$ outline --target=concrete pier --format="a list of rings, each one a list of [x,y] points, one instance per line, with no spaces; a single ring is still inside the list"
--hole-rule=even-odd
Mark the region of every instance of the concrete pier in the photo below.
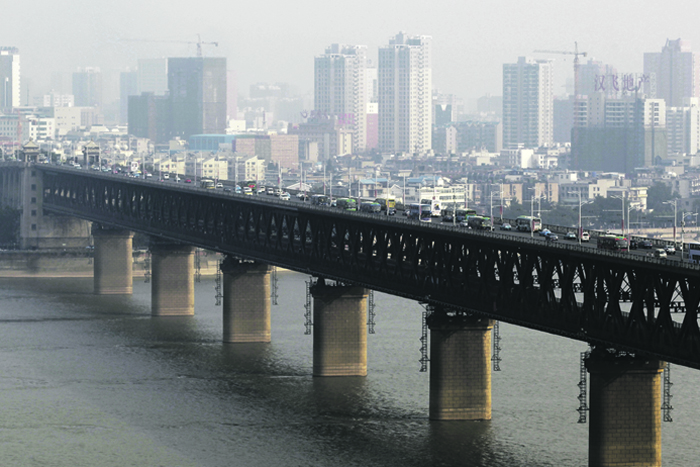
[[[226,257],[221,266],[223,277],[223,341],[229,343],[271,342],[271,322],[270,317],[271,295],[271,267],[266,264],[242,261],[232,257]]]
[[[131,294],[133,290],[133,263],[132,248],[133,232],[124,230],[104,228],[95,224],[92,231],[94,242],[94,292],[99,295],[116,294]]]
[[[491,331],[495,322],[489,319],[448,313],[442,310],[436,310],[428,320],[430,331],[430,379],[429,418],[433,420],[491,420]]]
[[[194,246],[160,242],[151,242],[152,262],[152,316],[189,316],[194,315]]]
[[[326,285],[323,279],[319,279],[317,283],[310,289],[314,300],[313,311],[313,376],[366,376],[367,372],[367,290],[361,287]]]
[[[589,432],[589,467],[661,467],[661,377],[664,363],[658,360],[615,354],[605,351],[594,350],[586,362],[586,366],[590,375]]]

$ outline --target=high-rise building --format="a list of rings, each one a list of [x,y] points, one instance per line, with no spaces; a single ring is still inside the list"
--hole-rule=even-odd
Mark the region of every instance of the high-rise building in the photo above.
[[[431,36],[410,36],[401,32],[389,41],[389,46],[379,47],[378,76],[379,131],[379,150],[386,153],[393,152],[423,152],[431,149],[432,125],[432,99]]]
[[[166,94],[168,90],[168,61],[164,58],[159,58],[155,59],[139,59],[137,71],[138,75],[138,91],[136,95],[139,95],[145,92],[152,93],[157,96]]]
[[[577,122],[572,131],[571,168],[581,170],[609,171],[631,173],[635,168],[651,166],[666,158],[668,150],[666,124],[666,107],[663,99],[648,99],[631,96],[614,99],[606,99],[603,93],[599,92],[585,98],[581,98],[576,104]]]
[[[120,72],[120,99],[119,103],[120,107],[119,124],[128,124],[128,110],[129,96],[134,96],[138,95],[138,73],[134,71]]]
[[[88,67],[83,70],[79,69],[78,71],[73,73],[72,83],[73,94],[75,99],[75,105],[79,107],[102,107],[102,74],[99,68]]]
[[[171,136],[185,139],[194,134],[224,134],[227,126],[227,79],[226,58],[192,57],[188,58],[168,58],[168,86],[171,104]]]
[[[352,134],[352,140],[353,152],[360,152],[366,149],[366,108],[368,100],[366,84],[367,72],[367,47],[360,45],[348,45],[334,44],[327,48],[324,54],[315,57],[314,109],[316,113],[322,115],[326,118],[337,119],[339,124]]]
[[[700,149],[700,108],[698,105],[698,98],[689,98],[685,107],[666,107],[666,122],[668,155],[674,155],[682,154],[695,155]]]
[[[553,70],[552,63],[547,60],[536,60],[520,56],[516,64],[503,64],[503,143],[505,148],[515,148],[522,146],[529,148],[533,148],[551,144],[553,140]]]
[[[645,85],[644,91],[648,97],[664,99],[668,107],[683,107],[685,98],[700,97],[700,55],[691,51],[690,41],[676,40],[668,40],[660,53],[644,53],[644,72],[649,78]]]
[[[8,108],[20,106],[20,57],[18,48],[14,47],[0,47],[0,83],[2,87],[0,94],[0,108]]]

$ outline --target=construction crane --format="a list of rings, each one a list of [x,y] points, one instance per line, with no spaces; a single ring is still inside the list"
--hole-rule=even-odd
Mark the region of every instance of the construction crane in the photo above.
[[[574,55],[574,75],[575,97],[578,97],[578,84],[579,60],[579,56],[586,57],[588,52],[579,52],[577,42],[575,42],[575,47],[574,51],[563,51],[541,50],[536,50],[533,52],[538,53],[563,54],[570,55]]]
[[[218,48],[218,42],[202,42],[200,34],[196,34],[198,39],[196,42],[192,41],[163,40],[141,39],[121,39],[122,41],[135,42],[148,42],[169,43],[192,44],[196,44],[197,50],[197,57],[202,57],[202,45],[212,45]]]

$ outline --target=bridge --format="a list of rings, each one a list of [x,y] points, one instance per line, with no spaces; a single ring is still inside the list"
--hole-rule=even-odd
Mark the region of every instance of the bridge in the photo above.
[[[494,232],[481,232],[289,202],[189,188],[49,165],[33,165],[35,187],[44,211],[95,222],[95,291],[105,293],[130,291],[130,231],[145,233],[153,237],[153,314],[187,314],[172,303],[190,304],[191,246],[224,253],[224,341],[269,340],[269,264],[319,277],[313,288],[314,375],[366,375],[365,304],[366,288],[425,302],[429,311],[425,321],[431,332],[430,418],[437,419],[491,419],[490,384],[491,331],[495,319],[587,342],[595,348],[585,361],[591,377],[590,412],[590,465],[615,465],[622,460],[629,465],[660,465],[660,377],[665,361],[700,369],[700,330],[697,317],[700,298],[700,266],[603,251],[568,244],[548,244]],[[674,312],[682,310],[682,319],[674,320]],[[625,416],[628,423],[620,427],[619,418]]]

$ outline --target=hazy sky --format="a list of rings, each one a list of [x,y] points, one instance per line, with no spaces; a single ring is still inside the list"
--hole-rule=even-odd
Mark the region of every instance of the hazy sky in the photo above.
[[[132,42],[124,39],[195,41],[198,33],[204,41],[217,41],[220,47],[204,47],[204,56],[226,56],[229,68],[237,70],[240,92],[247,94],[248,85],[257,82],[290,82],[304,92],[313,90],[313,58],[334,42],[367,45],[372,58],[376,59],[376,49],[399,31],[433,37],[433,80],[435,89],[467,98],[475,98],[485,94],[502,95],[502,64],[514,62],[522,55],[554,58],[558,83],[554,93],[561,94],[564,78],[573,75],[572,56],[532,54],[535,49],[573,50],[575,40],[590,56],[615,66],[620,72],[642,72],[643,52],[659,52],[667,38],[690,40],[694,51],[700,52],[700,1],[566,0],[492,0],[488,1],[354,0],[345,2],[309,0],[284,1],[134,0],[109,1],[89,0],[41,0],[7,1],[3,2],[0,45],[19,47],[23,74],[36,90],[48,87],[52,71],[73,72],[77,67],[98,66],[105,70],[119,70],[136,66],[136,59],[175,56],[195,56],[195,45],[157,42]]]

